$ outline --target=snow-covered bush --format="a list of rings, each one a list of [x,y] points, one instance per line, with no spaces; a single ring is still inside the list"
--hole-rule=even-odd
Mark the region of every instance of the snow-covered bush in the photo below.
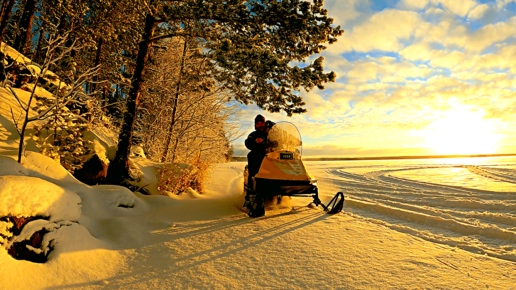
[[[202,160],[196,160],[191,164],[173,163],[164,165],[161,169],[158,176],[158,190],[165,195],[175,194],[176,195],[192,189],[201,194],[204,190],[204,184],[212,169],[213,162]]]
[[[17,101],[23,116],[22,122],[18,122],[12,113],[13,120],[20,138],[18,159],[20,163],[25,148],[24,141],[27,127],[30,122],[46,122],[46,129],[53,129],[54,133],[45,135],[39,143],[42,150],[47,155],[55,159],[63,157],[66,161],[62,164],[73,164],[77,161],[72,157],[86,154],[85,147],[79,132],[87,128],[86,122],[79,122],[77,115],[81,112],[81,108],[86,108],[90,97],[84,93],[84,84],[92,78],[98,71],[98,67],[92,68],[80,73],[73,70],[74,66],[67,66],[71,69],[66,77],[67,83],[65,83],[49,70],[58,67],[69,59],[72,52],[79,50],[74,42],[69,46],[69,34],[61,35],[52,34],[47,41],[45,56],[41,65],[28,62],[19,63],[29,72],[31,83],[24,84],[22,89],[30,92],[30,96],[25,103],[12,87],[8,87],[13,96]],[[41,97],[41,92],[47,95],[50,91],[50,96],[45,98]],[[52,136],[50,143],[47,136]],[[43,89],[40,85],[44,85],[47,90]],[[40,102],[34,106],[35,100]],[[73,165],[67,167],[73,170]],[[61,148],[52,148],[56,146]]]
[[[66,107],[59,107],[52,117],[44,125],[39,128],[36,127],[36,133],[34,137],[37,146],[42,154],[48,156],[61,163],[62,166],[72,173],[76,170],[81,168],[85,161],[87,161],[95,151],[93,141],[84,139],[84,133],[90,129],[89,123],[85,118],[81,117],[79,109],[71,111]],[[37,112],[41,111],[51,106],[54,101],[46,98],[36,97]]]
[[[196,180],[199,176],[199,170],[191,165],[174,163],[175,164],[165,164],[162,168],[159,174],[158,179],[158,184],[157,188],[160,193],[164,195],[169,195],[173,194],[176,195],[190,188],[198,191],[200,183]]]

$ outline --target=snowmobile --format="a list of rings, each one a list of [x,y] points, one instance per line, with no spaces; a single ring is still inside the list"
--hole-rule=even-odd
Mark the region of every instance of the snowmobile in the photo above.
[[[278,122],[271,127],[268,133],[266,143],[266,155],[263,160],[257,174],[250,179],[248,177],[248,166],[245,167],[244,174],[244,182],[245,200],[244,207],[248,208],[248,213],[250,217],[257,217],[265,215],[265,209],[264,202],[267,200],[272,200],[275,196],[279,198],[284,196],[297,197],[312,197],[314,206],[321,205],[325,211],[331,214],[338,213],[343,209],[344,197],[342,192],[338,192],[328,204],[324,205],[319,198],[317,183],[317,179],[308,173],[301,159],[302,153],[302,143],[301,136],[296,126],[289,122]]]

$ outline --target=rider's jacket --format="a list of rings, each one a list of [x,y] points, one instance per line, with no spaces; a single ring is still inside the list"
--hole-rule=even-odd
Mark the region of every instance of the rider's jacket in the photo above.
[[[267,132],[265,131],[252,131],[254,132],[250,133],[245,141],[245,145],[249,150],[254,151],[262,152],[262,150],[265,154],[265,143],[267,136]],[[262,143],[257,143],[256,140],[260,138],[262,138]]]
[[[265,155],[265,142],[267,138],[267,136],[269,129],[276,123],[274,123],[270,121],[266,121],[266,126],[264,131],[260,131],[256,130],[249,134],[246,140],[245,141],[245,145],[249,150],[257,152],[263,152],[263,155]],[[262,143],[257,143],[255,139],[262,138]]]

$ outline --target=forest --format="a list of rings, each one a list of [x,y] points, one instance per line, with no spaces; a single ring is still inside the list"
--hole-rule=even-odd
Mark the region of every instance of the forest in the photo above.
[[[135,174],[129,156],[143,157],[162,164],[158,189],[177,194],[189,187],[202,192],[203,177],[215,163],[228,161],[232,154],[232,142],[241,132],[236,124],[239,112],[251,103],[268,112],[283,112],[289,115],[306,112],[305,104],[299,94],[300,90],[323,89],[325,83],[335,81],[335,72],[324,72],[323,57],[317,55],[343,33],[323,7],[323,1],[279,0],[250,1],[234,0],[117,0],[3,0],[0,15],[0,40],[29,59],[22,62],[3,51],[0,72],[1,85],[9,90],[18,103],[14,114],[11,107],[11,115],[20,136],[18,162],[22,160],[27,141],[34,141],[40,152],[56,160],[83,182],[125,185],[145,193],[145,188],[134,188]],[[112,140],[113,150],[101,155],[102,147],[85,137],[92,133]],[[27,100],[20,98],[17,88],[31,93]],[[50,96],[40,93],[41,88],[49,92]]]

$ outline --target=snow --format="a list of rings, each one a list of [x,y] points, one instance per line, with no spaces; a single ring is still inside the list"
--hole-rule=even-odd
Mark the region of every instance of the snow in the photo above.
[[[41,73],[41,69],[40,66],[33,63],[31,59],[25,56],[14,49],[8,45],[2,42],[0,46],[0,50],[6,55],[10,57],[17,63],[22,64],[30,70],[33,75]],[[57,75],[51,71],[47,70],[45,74],[47,81],[60,88],[67,87],[66,83],[60,82]]]
[[[30,64],[32,61],[19,52],[3,42],[1,42],[0,45],[0,49],[4,54],[9,56],[14,60],[19,63]]]
[[[9,107],[17,103],[7,90],[0,87],[0,216],[41,217],[26,224],[19,235],[14,237],[7,231],[14,225],[10,222],[0,221],[0,270],[0,289],[328,289],[516,289],[516,192],[513,188],[516,181],[516,158],[464,160],[460,163],[443,160],[344,162],[305,162],[307,169],[318,178],[321,199],[326,202],[339,190],[346,194],[344,212],[330,216],[318,208],[306,207],[311,198],[295,198],[267,208],[265,217],[251,219],[243,211],[243,163],[219,164],[213,172],[205,193],[201,195],[193,190],[179,196],[161,196],[155,191],[160,164],[138,156],[132,159],[134,170],[141,173],[139,185],[148,187],[154,195],[144,196],[119,186],[106,185],[88,186],[78,181],[57,162],[36,152],[29,142],[22,164],[16,163],[18,137],[11,119]],[[45,264],[13,259],[5,250],[10,244],[24,240],[42,229],[47,229],[41,248],[29,248],[49,255]],[[102,137],[89,136],[105,149],[108,157],[113,145]],[[26,101],[27,93],[20,90],[21,99]]]
[[[80,200],[79,196],[54,184],[39,178],[24,176],[0,176],[0,199],[2,202],[0,205],[0,216],[10,216],[23,217],[40,216],[51,217],[51,221],[58,220],[78,220],[81,214],[80,207]]]
[[[491,233],[481,226],[462,225],[452,218],[436,217],[431,207],[403,208],[393,201],[389,206],[371,200],[367,203],[348,194],[344,214],[328,215],[320,209],[305,207],[310,199],[293,199],[285,206],[268,207],[266,217],[251,219],[238,209],[242,204],[242,174],[244,163],[220,164],[213,173],[206,195],[185,195],[174,199],[163,196],[143,196],[121,187],[108,185],[90,186],[70,181],[73,177],[60,173],[60,165],[36,153],[30,153],[25,165],[8,164],[10,158],[3,157],[1,183],[29,189],[34,197],[33,206],[61,221],[52,225],[52,221],[40,220],[19,239],[44,226],[52,230],[45,237],[47,245],[52,240],[57,241],[47,263],[41,264],[15,260],[0,248],[0,289],[41,289],[46,288],[117,289],[121,288],[142,289],[314,289],[426,288],[459,289],[508,289],[515,286],[516,267],[507,254],[514,250],[507,247],[500,249],[491,248],[489,256],[477,253],[479,249],[490,250],[475,236],[483,234],[514,245],[512,237],[501,235],[502,230],[490,225]],[[327,201],[335,186],[350,179],[338,179],[329,165],[309,162],[306,166],[318,176],[323,197]],[[434,242],[424,235],[426,230],[407,223],[395,223],[385,217],[389,215],[426,226],[427,236],[437,228]],[[54,192],[56,203],[46,207],[41,202],[46,194],[36,195],[40,192]],[[374,190],[374,186],[367,187],[355,181],[355,194],[361,190]],[[448,231],[461,231],[461,225],[466,230],[461,237],[450,237]],[[3,186],[0,194],[20,193],[22,198],[30,196],[19,191],[5,191]],[[55,211],[67,201],[70,207]],[[469,248],[460,246],[460,240],[468,243]],[[15,183],[21,177],[23,182]]]

